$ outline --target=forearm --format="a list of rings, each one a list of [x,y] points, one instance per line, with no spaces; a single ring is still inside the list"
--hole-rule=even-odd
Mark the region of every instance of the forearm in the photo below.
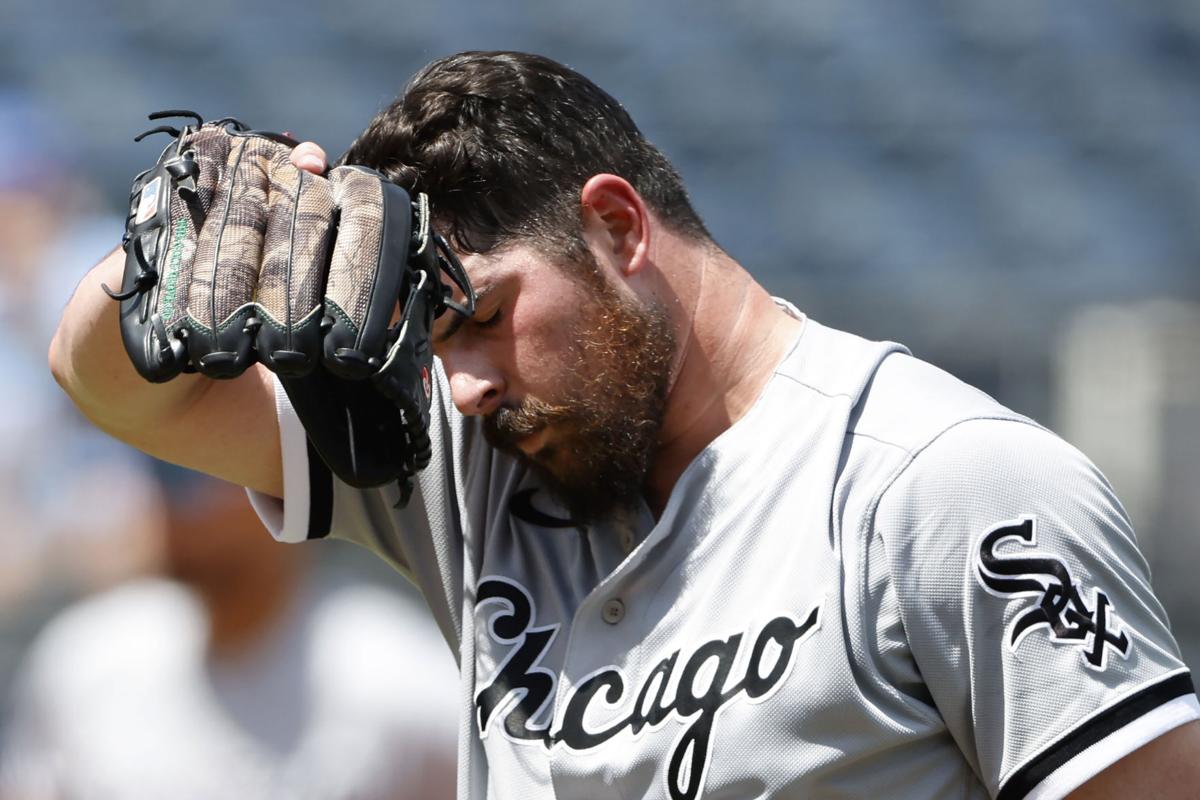
[[[55,379],[87,417],[100,428],[126,441],[182,405],[194,402],[204,392],[207,382],[193,375],[186,375],[164,384],[150,384],[136,372],[124,349],[119,328],[119,304],[107,297],[100,287],[102,283],[114,288],[121,286],[125,254],[118,248],[91,269],[80,283],[66,307],[50,348],[49,363]]]
[[[282,496],[282,475],[273,386],[269,373],[255,365],[238,379],[217,381],[192,374],[180,375],[164,383],[149,383],[137,373],[125,351],[120,332],[118,304],[107,297],[99,286],[120,287],[125,255],[118,248],[87,273],[68,303],[50,348],[49,363],[54,377],[87,418],[107,433],[154,456],[278,496]]]

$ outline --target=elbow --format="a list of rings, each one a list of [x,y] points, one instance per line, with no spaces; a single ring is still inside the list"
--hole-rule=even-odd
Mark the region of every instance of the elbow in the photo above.
[[[51,374],[58,385],[83,416],[102,430],[107,430],[98,412],[99,408],[94,401],[94,397],[87,391],[86,376],[80,373],[78,355],[69,335],[64,332],[62,322],[52,339],[47,354],[48,366]]]
[[[47,355],[47,363],[51,374],[58,385],[72,401],[85,415],[89,416],[85,396],[82,390],[80,373],[78,367],[76,350],[67,327],[67,322],[63,319],[51,340]]]
[[[97,417],[110,418],[128,392],[130,384],[125,370],[131,372],[119,334],[118,308],[98,290],[102,282],[116,283],[123,268],[120,249],[116,249],[85,276],[64,309],[47,351],[47,365],[53,378],[84,415],[98,425]]]
[[[47,356],[49,370],[60,387],[70,395],[70,374],[71,376],[69,349],[64,341],[65,337],[61,323],[51,340]]]

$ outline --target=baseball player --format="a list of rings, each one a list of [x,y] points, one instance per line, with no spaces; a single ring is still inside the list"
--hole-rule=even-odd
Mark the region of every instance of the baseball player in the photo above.
[[[430,419],[411,496],[404,480],[365,489],[357,479],[366,449],[331,457],[329,424],[353,445],[403,451],[425,439],[359,436],[352,409],[321,422],[314,397],[288,370],[316,352],[263,342],[287,328],[268,297],[291,285],[293,259],[263,244],[262,290],[224,317],[208,292],[253,282],[259,269],[204,267],[214,249],[208,222],[199,231],[190,297],[207,298],[182,320],[144,305],[142,339],[119,338],[117,308],[96,287],[121,285],[122,323],[155,283],[142,238],[158,197],[143,182],[132,212],[133,255],[103,261],[75,293],[51,349],[53,372],[84,411],[104,429],[155,454],[243,483],[276,536],[289,542],[335,535],[371,548],[419,585],[461,668],[460,798],[922,798],[1195,797],[1200,791],[1200,707],[1124,512],[1105,480],[1084,456],[1040,426],[892,344],[872,342],[823,326],[765,291],[707,235],[670,163],[647,142],[618,103],[581,75],[545,58],[517,53],[461,53],[429,64],[396,103],[376,117],[333,170],[311,142],[291,150],[290,161],[344,206],[324,307],[329,337],[357,329],[335,296],[346,284],[345,218],[357,214],[338,190],[361,164],[418,196],[412,260],[432,252],[432,229],[443,231],[466,274],[447,278],[429,336],[437,358],[421,377]],[[385,387],[399,344],[372,357],[353,342],[324,349],[330,374],[378,372]],[[207,175],[199,132],[187,127],[178,146],[166,175]],[[145,370],[146,354],[205,373],[145,384],[124,351]],[[245,197],[227,186],[236,176],[191,192],[226,212]],[[393,340],[405,344],[420,320],[406,304]],[[188,249],[172,243],[161,269],[188,264]],[[229,151],[240,170],[249,145],[236,130]],[[289,175],[273,156],[266,196]],[[191,235],[186,218],[165,229],[184,242]],[[268,277],[269,263],[287,263],[287,281]],[[162,291],[180,301],[173,272]],[[291,230],[271,215],[265,230]]]

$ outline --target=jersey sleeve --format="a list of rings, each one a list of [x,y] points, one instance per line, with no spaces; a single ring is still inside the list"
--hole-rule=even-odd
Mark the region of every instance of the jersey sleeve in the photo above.
[[[303,427],[278,378],[273,378],[277,419],[279,427],[284,488],[284,498],[276,498],[250,489],[246,490],[251,503],[263,524],[274,538],[280,542],[293,543],[325,537],[329,531],[327,502],[323,502],[331,491],[331,474],[312,450]],[[313,509],[314,498],[318,507]]]
[[[873,529],[883,541],[905,632],[915,662],[952,736],[993,797],[1062,797],[1111,764],[1174,727],[1200,717],[1200,708],[1164,611],[1152,592],[1148,566],[1138,549],[1129,520],[1105,479],[1082,454],[1046,430],[1021,421],[992,419],[960,422],[915,454],[880,496]]]
[[[415,488],[406,506],[402,502],[398,484],[363,490],[344,483],[333,474],[312,447],[300,421],[277,379],[276,383],[276,407],[281,439],[284,499],[249,491],[250,499],[265,526],[279,541],[298,542],[332,537],[351,541],[372,551],[412,581],[422,591],[446,640],[456,644],[460,629],[464,566],[484,524],[493,470],[493,455],[484,445],[477,421],[465,418],[451,407],[449,386],[439,360],[435,360],[430,434],[432,454],[429,466],[416,476]]]

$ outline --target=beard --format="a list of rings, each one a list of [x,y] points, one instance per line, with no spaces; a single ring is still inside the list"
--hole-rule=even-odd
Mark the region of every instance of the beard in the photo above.
[[[484,419],[484,436],[492,446],[527,464],[568,510],[573,523],[586,526],[620,510],[634,508],[641,500],[661,429],[676,342],[667,312],[661,304],[652,301],[644,307],[618,293],[597,268],[579,264],[584,275],[580,280],[590,292],[571,336],[568,370],[562,381],[562,397],[550,400],[528,397],[515,407],[502,407]],[[529,456],[516,447],[522,439],[550,426],[546,444]]]

